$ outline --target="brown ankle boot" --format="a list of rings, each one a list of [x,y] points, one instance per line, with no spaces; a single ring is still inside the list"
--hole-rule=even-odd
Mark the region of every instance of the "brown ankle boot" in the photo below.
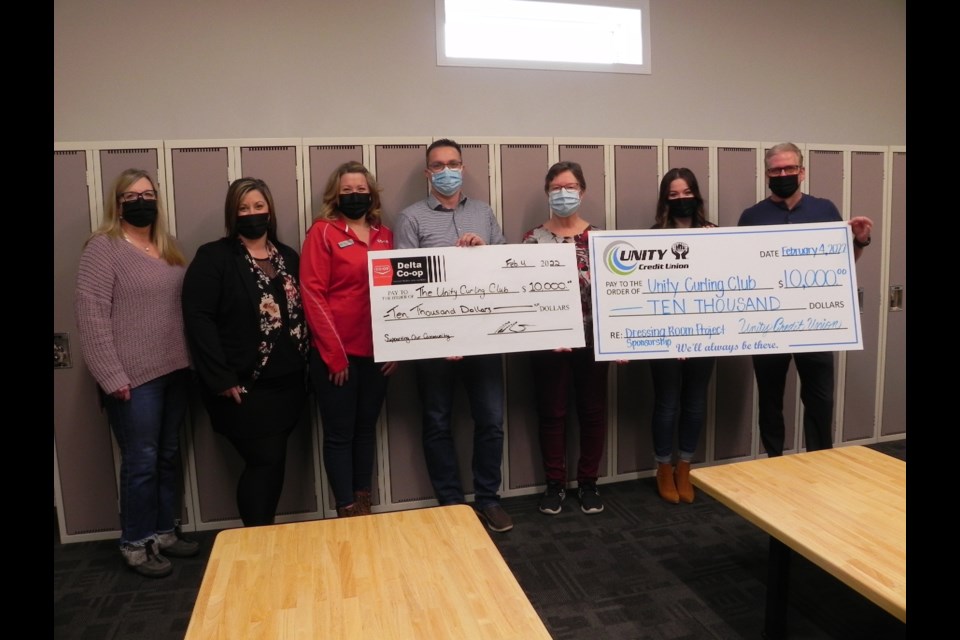
[[[349,517],[353,517],[362,515],[360,508],[359,503],[356,502],[352,504],[345,507],[337,507],[337,516],[341,518]]]
[[[359,490],[354,492],[355,502],[358,506],[360,511],[360,515],[367,515],[371,514],[371,506],[372,502],[371,497],[371,491]]]
[[[675,483],[673,466],[668,463],[658,463],[657,473],[656,478],[659,495],[666,501],[675,504],[679,503],[679,495]]]
[[[695,495],[694,488],[690,481],[689,475],[691,466],[689,461],[680,460],[676,468],[676,489],[679,496],[679,500],[685,503],[693,503]]]

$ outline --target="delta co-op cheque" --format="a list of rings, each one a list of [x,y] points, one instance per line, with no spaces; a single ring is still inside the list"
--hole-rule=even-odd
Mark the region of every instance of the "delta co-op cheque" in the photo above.
[[[862,349],[856,278],[849,228],[844,222],[819,224],[642,231],[605,231],[590,233],[591,272],[594,301],[594,345],[597,360],[691,357]]]

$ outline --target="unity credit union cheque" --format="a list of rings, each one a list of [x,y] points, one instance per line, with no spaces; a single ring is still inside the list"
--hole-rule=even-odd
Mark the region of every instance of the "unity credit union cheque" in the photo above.
[[[844,222],[724,228],[639,230],[593,232],[589,235],[594,316],[595,359],[599,360],[693,357],[862,349],[855,266],[849,226]]]
[[[377,362],[580,347],[585,345],[578,272],[574,244],[526,244],[378,251],[368,253],[371,310],[375,358]]]

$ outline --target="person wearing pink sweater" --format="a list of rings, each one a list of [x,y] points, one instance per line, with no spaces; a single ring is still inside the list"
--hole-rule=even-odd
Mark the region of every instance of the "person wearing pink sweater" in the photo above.
[[[199,543],[182,538],[178,528],[179,430],[187,409],[187,382],[189,359],[180,309],[185,260],[167,230],[159,194],[151,176],[143,170],[127,169],[118,176],[107,199],[103,224],[88,240],[82,254],[77,277],[75,308],[82,357],[100,388],[108,418],[121,452],[120,485],[121,553],[128,566],[145,577],[166,577],[173,569],[167,557],[188,557],[199,552]]]

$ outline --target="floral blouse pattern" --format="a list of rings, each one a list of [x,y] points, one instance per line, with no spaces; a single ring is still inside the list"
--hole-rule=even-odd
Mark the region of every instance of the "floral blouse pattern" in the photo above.
[[[269,276],[256,263],[245,247],[243,253],[251,269],[260,292],[260,302],[259,306],[261,339],[258,348],[260,358],[251,376],[252,380],[257,380],[269,360],[270,354],[283,329],[284,319],[282,311],[273,292],[273,285]],[[290,336],[302,356],[306,357],[309,346],[307,330],[299,289],[293,276],[288,273],[284,260],[273,244],[268,242],[268,259],[281,280],[286,304],[286,313]]]
[[[585,347],[592,347],[593,343],[590,265],[588,246],[588,233],[598,228],[591,224],[582,232],[576,236],[566,237],[556,235],[541,225],[525,233],[521,242],[527,244],[554,243],[574,243],[575,247],[580,289],[585,338]]]

